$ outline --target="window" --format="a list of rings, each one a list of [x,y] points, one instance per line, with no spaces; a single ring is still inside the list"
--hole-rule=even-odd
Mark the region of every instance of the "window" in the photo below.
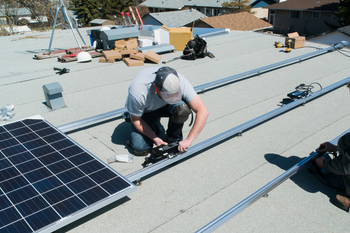
[[[214,13],[215,16],[219,15],[220,11],[220,9],[215,9],[215,15]]]
[[[312,13],[312,18],[320,18],[321,16],[321,12],[317,12],[315,11],[313,12]]]
[[[290,18],[294,18],[301,19],[302,17],[302,12],[300,11],[290,11]]]

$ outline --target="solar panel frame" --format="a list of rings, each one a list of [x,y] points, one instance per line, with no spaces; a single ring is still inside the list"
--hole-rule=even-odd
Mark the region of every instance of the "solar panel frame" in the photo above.
[[[37,116],[6,124],[0,126],[0,232],[52,232],[126,196],[136,190],[136,186],[95,156],[41,117]]]

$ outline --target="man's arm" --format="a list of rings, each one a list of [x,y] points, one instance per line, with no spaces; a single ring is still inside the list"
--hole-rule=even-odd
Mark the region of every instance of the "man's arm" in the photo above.
[[[200,133],[204,127],[206,123],[206,121],[209,115],[209,112],[206,107],[204,103],[197,93],[196,96],[190,101],[189,105],[192,110],[196,113],[195,122],[188,135],[187,138],[179,142],[178,151],[182,152],[186,151],[188,147],[190,147],[192,143],[195,139]]]
[[[333,152],[337,151],[337,146],[334,145],[329,142],[325,142],[320,144],[318,153],[322,155],[323,154],[327,152]],[[319,158],[315,159],[315,161],[318,167],[323,168],[324,166],[324,160],[327,158],[324,156],[320,156]]]
[[[163,145],[167,145],[167,143],[157,136],[150,127],[141,117],[130,114],[130,119],[132,123],[139,132],[145,135],[154,141],[157,146]]]

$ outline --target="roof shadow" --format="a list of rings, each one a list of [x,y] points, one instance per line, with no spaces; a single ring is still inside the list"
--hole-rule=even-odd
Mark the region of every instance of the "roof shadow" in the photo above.
[[[345,190],[340,187],[342,183],[342,177],[332,174],[329,177],[328,181],[332,182],[335,186],[341,188],[334,188],[330,187],[316,170],[314,169],[312,163],[305,165],[304,169],[299,169],[295,174],[290,177],[291,182],[292,181],[301,188],[306,191],[310,193],[315,193],[320,192],[324,194],[332,200],[336,194],[345,194]],[[286,171],[304,159],[305,158],[300,158],[296,156],[292,156],[287,158],[280,155],[270,153],[272,154],[265,154],[265,158],[268,162],[277,166]]]

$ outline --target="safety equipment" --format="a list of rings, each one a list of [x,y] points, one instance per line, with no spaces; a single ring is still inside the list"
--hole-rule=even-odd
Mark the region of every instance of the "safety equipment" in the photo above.
[[[91,55],[87,52],[80,52],[77,56],[77,62],[90,62],[92,59]]]
[[[173,122],[179,124],[184,123],[188,118],[191,113],[192,117],[190,125],[190,127],[193,121],[193,113],[189,106],[187,104],[183,104],[174,108],[174,111],[170,119]]]
[[[107,26],[102,26],[104,27],[101,27],[100,31],[112,30]]]

